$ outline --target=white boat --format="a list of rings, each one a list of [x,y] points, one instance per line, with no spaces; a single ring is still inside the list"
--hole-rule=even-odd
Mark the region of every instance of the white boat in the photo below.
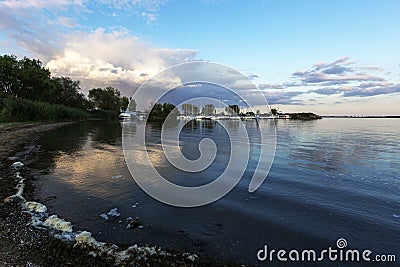
[[[120,113],[119,118],[125,120],[125,119],[127,120],[136,119],[137,117],[137,112],[127,111]]]
[[[240,116],[236,115],[229,116],[229,119],[232,120],[240,120],[241,119]]]
[[[206,118],[206,116],[202,115],[198,115],[194,118],[197,120],[202,120]]]
[[[211,119],[214,120],[226,120],[230,119],[230,117],[226,115],[214,115],[216,116],[212,116]]]
[[[256,116],[244,116],[243,118],[246,120],[251,120],[256,119]]]
[[[176,117],[178,118],[176,119],[188,121],[191,120],[195,119],[195,116],[193,115],[180,115]]]

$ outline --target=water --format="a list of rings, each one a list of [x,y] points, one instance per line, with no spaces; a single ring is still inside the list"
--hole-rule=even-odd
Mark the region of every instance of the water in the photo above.
[[[121,124],[117,122],[87,122],[73,125],[48,133],[39,140],[40,151],[28,166],[36,179],[37,197],[49,207],[52,213],[57,213],[74,224],[75,229],[92,231],[97,240],[123,244],[127,243],[154,244],[167,248],[192,251],[200,255],[252,264],[257,263],[256,252],[266,244],[271,249],[295,249],[313,248],[320,251],[330,246],[335,248],[337,239],[341,237],[347,240],[349,248],[370,249],[376,254],[398,254],[400,250],[400,136],[400,119],[325,119],[316,121],[277,120],[277,148],[274,162],[267,179],[255,193],[248,193],[248,185],[257,160],[257,134],[258,128],[255,122],[248,122],[246,127],[253,143],[252,154],[248,168],[238,185],[225,197],[209,205],[197,208],[179,208],[160,203],[144,193],[135,183],[126,167],[121,146]],[[205,184],[219,176],[228,162],[230,147],[226,132],[212,122],[204,122],[191,125],[181,134],[183,153],[193,160],[199,156],[197,145],[203,136],[215,139],[219,151],[214,164],[202,172],[189,177],[170,165],[162,155],[159,143],[160,131],[158,125],[148,125],[146,135],[152,161],[159,171],[175,182],[191,186]],[[113,208],[117,208],[122,215],[105,220],[99,216]],[[126,217],[136,218],[143,228],[127,229]]]

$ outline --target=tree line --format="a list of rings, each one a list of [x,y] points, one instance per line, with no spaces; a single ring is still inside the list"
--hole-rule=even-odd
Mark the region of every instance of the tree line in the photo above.
[[[7,97],[13,101],[21,101],[26,105],[30,105],[24,100],[36,102],[43,102],[52,105],[58,105],[81,110],[88,112],[95,110],[111,111],[117,113],[127,108],[129,101],[127,97],[121,96],[120,91],[112,87],[100,88],[94,88],[89,91],[88,98],[83,94],[80,87],[80,82],[67,77],[52,77],[50,71],[44,67],[41,61],[36,59],[30,59],[26,57],[19,59],[14,55],[2,55],[0,58],[0,101],[3,105],[0,109],[4,112],[5,107],[3,103]]]
[[[151,103],[150,106],[151,110],[149,111],[148,120],[149,121],[165,121],[169,114],[172,113],[171,116],[176,119],[179,114],[179,112],[177,108],[173,104],[169,103],[157,103],[153,105]]]
[[[207,104],[201,109],[201,113],[199,107],[195,105],[188,103],[186,103],[182,105],[182,107],[183,115],[187,116],[188,115],[199,115],[200,113],[203,115],[209,116],[211,115],[215,115],[216,111],[215,105],[211,104]],[[237,105],[230,105],[225,107],[225,112],[230,115],[239,115],[240,113],[240,107]]]

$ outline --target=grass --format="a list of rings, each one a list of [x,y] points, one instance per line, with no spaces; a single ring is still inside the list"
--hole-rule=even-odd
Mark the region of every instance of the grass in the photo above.
[[[52,104],[41,102],[32,101],[23,99],[19,99],[8,97],[2,97],[0,100],[0,122],[6,123],[25,122],[23,123],[36,122],[52,122],[69,121],[84,120],[89,118],[90,116],[86,111],[78,109]]]

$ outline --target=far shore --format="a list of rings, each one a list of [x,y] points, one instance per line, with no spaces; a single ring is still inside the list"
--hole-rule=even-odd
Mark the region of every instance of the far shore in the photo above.
[[[369,115],[365,116],[351,115],[321,115],[322,118],[400,118],[400,115]]]

